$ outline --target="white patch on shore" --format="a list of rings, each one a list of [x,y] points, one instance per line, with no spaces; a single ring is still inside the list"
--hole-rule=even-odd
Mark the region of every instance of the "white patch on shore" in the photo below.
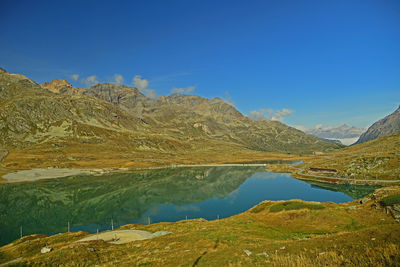
[[[76,175],[88,175],[93,174],[93,171],[89,169],[82,169],[60,168],[36,168],[28,170],[23,170],[3,175],[3,178],[7,180],[7,182],[11,183],[27,181],[36,181],[42,179],[58,178]]]

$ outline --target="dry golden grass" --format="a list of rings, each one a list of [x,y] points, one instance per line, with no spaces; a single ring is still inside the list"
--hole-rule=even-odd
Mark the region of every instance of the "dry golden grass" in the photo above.
[[[9,150],[9,156],[0,164],[0,177],[4,174],[18,170],[56,166],[64,168],[141,168],[165,166],[169,166],[175,164],[216,164],[231,163],[254,162],[272,160],[300,160],[303,158],[295,155],[283,154],[257,151],[246,149],[242,147],[224,143],[209,144],[205,146],[200,143],[194,143],[192,148],[188,149],[182,149],[167,151],[142,151],[133,146],[125,146],[117,147],[106,144],[92,144],[72,143],[56,146],[49,148],[48,144],[42,146],[38,144],[30,148],[19,150],[17,149]]]
[[[327,168],[337,169],[338,173],[338,176],[362,180],[369,180],[373,179],[384,180],[395,180],[400,179],[400,133],[396,133],[391,135],[385,136],[362,144],[356,145],[320,156],[313,159],[305,164],[305,169],[310,167]]]

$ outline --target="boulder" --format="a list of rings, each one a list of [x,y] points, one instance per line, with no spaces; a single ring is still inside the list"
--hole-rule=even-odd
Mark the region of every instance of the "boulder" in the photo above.
[[[42,248],[41,251],[42,254],[47,253],[53,250],[53,248],[46,246]]]

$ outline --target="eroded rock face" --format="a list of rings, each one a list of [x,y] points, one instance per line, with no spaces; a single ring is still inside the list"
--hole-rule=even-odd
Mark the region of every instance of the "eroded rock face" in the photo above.
[[[83,94],[98,98],[107,102],[111,103],[124,109],[131,114],[140,116],[144,108],[150,100],[137,89],[137,88],[124,85],[115,84],[111,83],[99,83],[83,90]]]
[[[371,200],[375,201],[371,205],[372,208],[383,211],[384,212],[388,215],[393,217],[394,219],[399,220],[400,218],[400,204],[386,205],[380,201],[386,196],[391,195],[392,189],[390,188],[382,188],[377,190],[372,194],[371,195]],[[399,190],[398,187],[397,190]]]
[[[195,128],[201,128],[203,132],[208,133],[206,134],[211,134],[211,132],[208,127],[209,126],[200,123],[196,123],[192,126]]]
[[[52,92],[56,93],[60,93],[61,90],[71,88],[73,87],[70,83],[65,80],[61,79],[55,79],[55,80],[41,84],[41,87],[46,89]]]
[[[395,219],[400,219],[400,204],[393,204],[395,205],[391,206],[391,210],[390,211],[392,215]]]

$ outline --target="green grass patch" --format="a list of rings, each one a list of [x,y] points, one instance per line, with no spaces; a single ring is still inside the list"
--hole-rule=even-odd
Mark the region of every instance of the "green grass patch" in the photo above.
[[[223,240],[231,242],[236,242],[234,241],[238,240],[238,237],[236,236],[224,236],[224,239]]]
[[[345,229],[349,231],[354,231],[359,230],[365,227],[361,225],[356,221],[357,220],[351,219],[351,223],[345,226]]]
[[[288,201],[280,203],[274,205],[270,207],[270,212],[278,212],[284,210],[295,210],[304,209],[317,210],[324,209],[325,207],[321,205],[317,204],[305,203],[297,201]]]
[[[258,213],[264,210],[266,210],[264,209],[272,204],[270,203],[262,203],[258,205],[249,211],[252,213]]]
[[[386,206],[390,205],[399,204],[400,204],[400,194],[395,194],[397,195],[391,195],[384,198],[380,201],[380,203]]]

